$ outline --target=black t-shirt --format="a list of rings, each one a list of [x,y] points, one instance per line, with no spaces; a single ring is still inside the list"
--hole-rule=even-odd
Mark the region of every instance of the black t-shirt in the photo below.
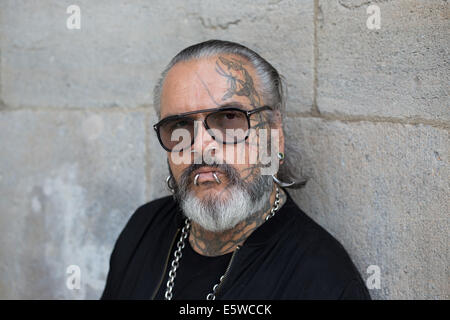
[[[273,299],[277,300],[306,299],[370,299],[369,293],[358,271],[343,246],[330,234],[305,214],[287,193],[287,200],[275,216],[264,223],[249,236],[233,258],[233,264],[217,296],[217,300],[242,300],[249,299],[260,300]],[[165,197],[141,206],[131,218],[117,241],[110,259],[110,268],[106,285],[101,299],[163,299],[174,251],[179,237],[178,231],[184,224],[185,217],[173,197]],[[186,240],[177,272],[173,292],[173,299],[205,299],[228,267],[231,256],[207,257],[195,253]],[[172,243],[174,244],[165,269],[166,262]]]
[[[187,239],[185,239],[185,246],[182,250],[182,256],[179,262],[179,266],[176,272],[176,276],[174,282],[174,286],[172,291],[173,295],[172,299],[177,300],[205,300],[207,295],[212,292],[213,286],[219,282],[220,278],[225,272],[233,253],[212,257],[202,255],[194,251]],[[165,299],[165,294],[167,286],[168,276],[176,247],[176,242],[171,252],[169,261],[164,280],[161,285],[155,299],[161,300]]]

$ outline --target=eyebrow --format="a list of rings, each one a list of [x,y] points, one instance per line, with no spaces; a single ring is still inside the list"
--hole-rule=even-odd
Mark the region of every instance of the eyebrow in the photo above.
[[[233,102],[229,102],[222,104],[215,108],[199,109],[201,110],[192,111],[179,114],[169,114],[160,120],[165,119],[170,117],[187,115],[195,113],[201,113],[203,109],[204,110],[217,110],[225,108],[234,107],[239,108],[245,110],[244,106],[242,103],[235,101],[231,101]]]
[[[244,110],[247,110],[243,107],[245,106],[239,102],[235,101],[237,102],[230,102],[223,104],[218,107],[219,109],[231,107],[236,107],[240,108]]]

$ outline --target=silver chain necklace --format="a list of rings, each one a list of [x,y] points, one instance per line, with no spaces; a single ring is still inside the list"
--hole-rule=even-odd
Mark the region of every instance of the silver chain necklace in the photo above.
[[[173,288],[177,270],[179,266],[179,262],[182,256],[182,250],[185,246],[185,239],[188,237],[190,228],[190,220],[186,218],[182,231],[180,238],[177,243],[177,248],[174,253],[174,257],[171,264],[171,269],[169,272],[169,279],[167,282],[165,297],[166,300],[171,300],[173,295]],[[270,212],[266,217],[266,221],[273,217],[280,207],[279,206],[280,201],[279,196],[279,189],[276,185],[276,192],[274,204]],[[207,295],[206,300],[215,300],[215,296],[217,289],[224,279],[227,272],[231,264],[231,260],[230,263],[226,271],[220,278],[218,283],[213,286],[212,292]]]

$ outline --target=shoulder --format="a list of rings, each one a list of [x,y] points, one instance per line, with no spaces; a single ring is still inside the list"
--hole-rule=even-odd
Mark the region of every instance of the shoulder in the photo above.
[[[159,221],[164,218],[169,221],[170,217],[168,211],[172,211],[176,204],[171,195],[166,197],[159,198],[139,206],[131,216],[116,240],[113,250],[110,257],[110,268],[108,274],[105,288],[101,298],[104,299],[110,299],[117,297],[119,288],[121,284],[129,262],[132,258],[146,233],[152,225],[157,225]]]
[[[158,218],[158,212],[165,209],[171,209],[174,207],[175,203],[172,196],[165,196],[151,201],[144,204],[138,207],[132,215],[127,223],[126,228],[129,227],[142,225],[143,222],[147,222]]]
[[[302,255],[298,257],[305,264],[310,264],[318,272],[330,274],[343,278],[354,275],[356,270],[347,251],[339,241],[326,230],[300,210],[297,215],[292,224],[290,235],[293,243],[295,243],[296,247],[301,248]]]
[[[160,219],[169,218],[168,215],[162,214],[162,211],[170,211],[175,208],[176,204],[172,196],[164,196],[166,197],[159,198],[146,203],[138,207],[129,219],[119,237],[119,239],[126,237],[134,238],[142,234],[149,225],[150,224]]]
[[[130,255],[139,244],[143,236],[152,225],[159,224],[163,219],[167,220],[171,219],[171,215],[166,213],[173,211],[176,206],[176,204],[172,196],[167,196],[165,197],[159,198],[139,206],[131,216],[116,240],[111,259],[124,260]]]
[[[295,204],[295,208],[291,209],[291,222],[285,238],[295,248],[295,252],[292,256],[297,269],[295,273],[298,278],[298,282],[302,282],[307,281],[309,286],[311,286],[310,291],[315,293],[317,298],[329,298],[338,299],[343,298],[366,299],[370,297],[361,278],[360,274],[346,250],[341,243],[326,230],[312,219]]]

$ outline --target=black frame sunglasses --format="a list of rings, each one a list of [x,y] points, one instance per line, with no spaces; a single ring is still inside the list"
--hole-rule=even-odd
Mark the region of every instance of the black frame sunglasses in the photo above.
[[[210,134],[213,139],[216,140],[215,136],[211,134],[211,128],[208,126],[207,121],[208,117],[215,114],[226,111],[237,111],[242,113],[246,116],[247,122],[247,130],[251,129],[250,128],[250,116],[256,113],[267,110],[273,110],[272,107],[266,105],[264,106],[250,110],[245,110],[238,107],[228,106],[230,107],[223,107],[206,109],[188,112],[176,115],[169,116],[161,120],[157,123],[152,126],[156,132],[159,141],[161,145],[166,151],[170,152],[174,149],[167,148],[164,144],[161,137],[160,131],[160,127],[164,124],[170,121],[182,119],[186,118],[191,121],[196,119],[186,117],[190,115],[210,112],[202,121],[204,126]],[[236,144],[246,140],[248,137],[248,131],[245,138],[239,141],[234,141],[232,142],[220,141],[224,144]],[[194,144],[195,139],[195,135],[193,135],[190,146],[184,148],[176,151],[181,151],[186,149],[190,147]]]

